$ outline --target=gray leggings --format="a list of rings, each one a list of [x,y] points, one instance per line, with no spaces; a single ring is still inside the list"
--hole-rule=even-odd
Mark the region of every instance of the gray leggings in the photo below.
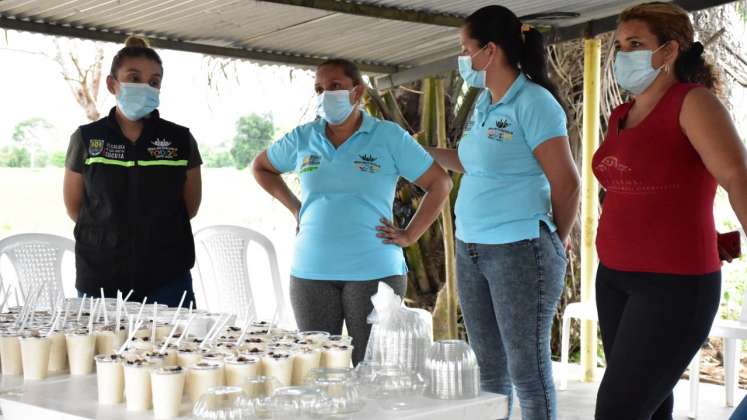
[[[364,358],[371,327],[367,322],[367,317],[373,309],[370,299],[377,291],[379,281],[386,282],[399,296],[404,297],[407,285],[406,276],[392,276],[376,280],[364,281],[334,281],[301,279],[291,276],[290,289],[290,297],[299,330],[304,331],[326,331],[333,335],[341,334],[344,320],[349,335],[353,338],[353,364],[357,365]]]

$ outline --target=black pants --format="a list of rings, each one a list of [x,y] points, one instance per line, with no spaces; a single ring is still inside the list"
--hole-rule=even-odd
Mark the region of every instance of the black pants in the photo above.
[[[340,281],[310,280],[302,279],[291,276],[290,289],[290,297],[298,327],[302,331],[326,331],[333,335],[341,334],[344,320],[349,335],[353,338],[353,348],[352,361],[355,366],[364,358],[372,325],[367,323],[367,318],[374,308],[370,298],[377,292],[379,281],[386,283],[401,297],[405,296],[407,281],[406,276],[395,276],[369,281]]]
[[[721,281],[721,272],[698,276],[689,276],[615,271],[600,265],[597,273],[596,291],[599,320],[607,366],[597,397],[596,420],[672,420],[673,389],[694,355],[706,339],[719,305]]]
[[[187,292],[183,305],[184,308],[189,307],[190,301],[196,304],[192,284],[192,276],[188,270],[184,275],[170,282],[144,293],[140,290],[134,290],[128,302],[142,302],[143,298],[147,296],[149,304],[156,302],[160,304],[164,304],[170,307],[177,307],[184,292]],[[116,294],[112,295],[104,295],[108,298],[116,298]],[[122,290],[123,297],[128,294],[128,290]],[[78,297],[83,297],[83,292],[78,290]],[[94,297],[100,297],[99,294]]]

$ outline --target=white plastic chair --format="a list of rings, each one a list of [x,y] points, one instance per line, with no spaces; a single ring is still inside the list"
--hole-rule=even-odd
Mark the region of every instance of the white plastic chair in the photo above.
[[[597,309],[594,301],[580,302],[568,304],[563,314],[561,341],[561,362],[559,375],[559,390],[566,390],[568,386],[568,362],[570,334],[570,321],[573,319],[592,321],[598,321]]]
[[[745,290],[741,312],[739,320],[735,321],[716,319],[708,336],[723,338],[724,349],[726,407],[734,407],[739,378],[740,362],[740,352],[741,340],[747,340],[747,290]],[[689,368],[690,384],[690,412],[688,416],[691,420],[697,418],[698,411],[700,360],[700,351],[698,351],[692,360]]]
[[[257,310],[256,299],[274,298],[275,310],[279,317],[278,321],[281,325],[288,320],[288,316],[279,271],[276,251],[271,241],[259,232],[239,226],[223,225],[203,228],[194,234],[197,259],[196,265],[197,275],[194,281],[194,289],[197,307],[213,311],[235,314],[242,321],[247,314],[257,320]],[[264,257],[269,263],[270,274],[274,296],[258,296],[255,292],[260,286],[257,282],[266,280],[256,278],[253,282],[250,276],[250,265],[254,264],[260,256],[254,254],[250,257],[248,252],[251,242],[259,245],[266,253]]]
[[[18,285],[19,299],[25,300],[33,298],[24,294],[31,290],[36,290],[41,285],[44,291],[37,302],[37,308],[52,308],[54,302],[64,296],[64,292],[62,280],[62,265],[63,257],[67,251],[74,255],[75,251],[74,241],[64,237],[48,234],[41,234],[33,233],[13,235],[0,240],[0,259],[4,254],[8,258],[16,274]],[[0,272],[0,282],[5,283]]]

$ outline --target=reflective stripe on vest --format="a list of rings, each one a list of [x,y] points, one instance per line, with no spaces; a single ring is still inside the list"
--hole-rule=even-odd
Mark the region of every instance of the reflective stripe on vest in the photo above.
[[[139,166],[188,166],[188,160],[164,160],[142,161],[134,162],[136,161],[122,161],[110,159],[102,157],[93,157],[86,159],[85,165],[100,164],[128,167]]]

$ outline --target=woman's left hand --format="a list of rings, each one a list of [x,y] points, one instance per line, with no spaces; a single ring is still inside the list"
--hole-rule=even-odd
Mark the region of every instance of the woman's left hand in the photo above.
[[[381,218],[380,221],[383,224],[376,227],[378,238],[383,238],[385,244],[395,244],[403,248],[405,248],[411,245],[416,241],[411,238],[407,229],[402,229],[394,225],[394,223],[385,218]]]

